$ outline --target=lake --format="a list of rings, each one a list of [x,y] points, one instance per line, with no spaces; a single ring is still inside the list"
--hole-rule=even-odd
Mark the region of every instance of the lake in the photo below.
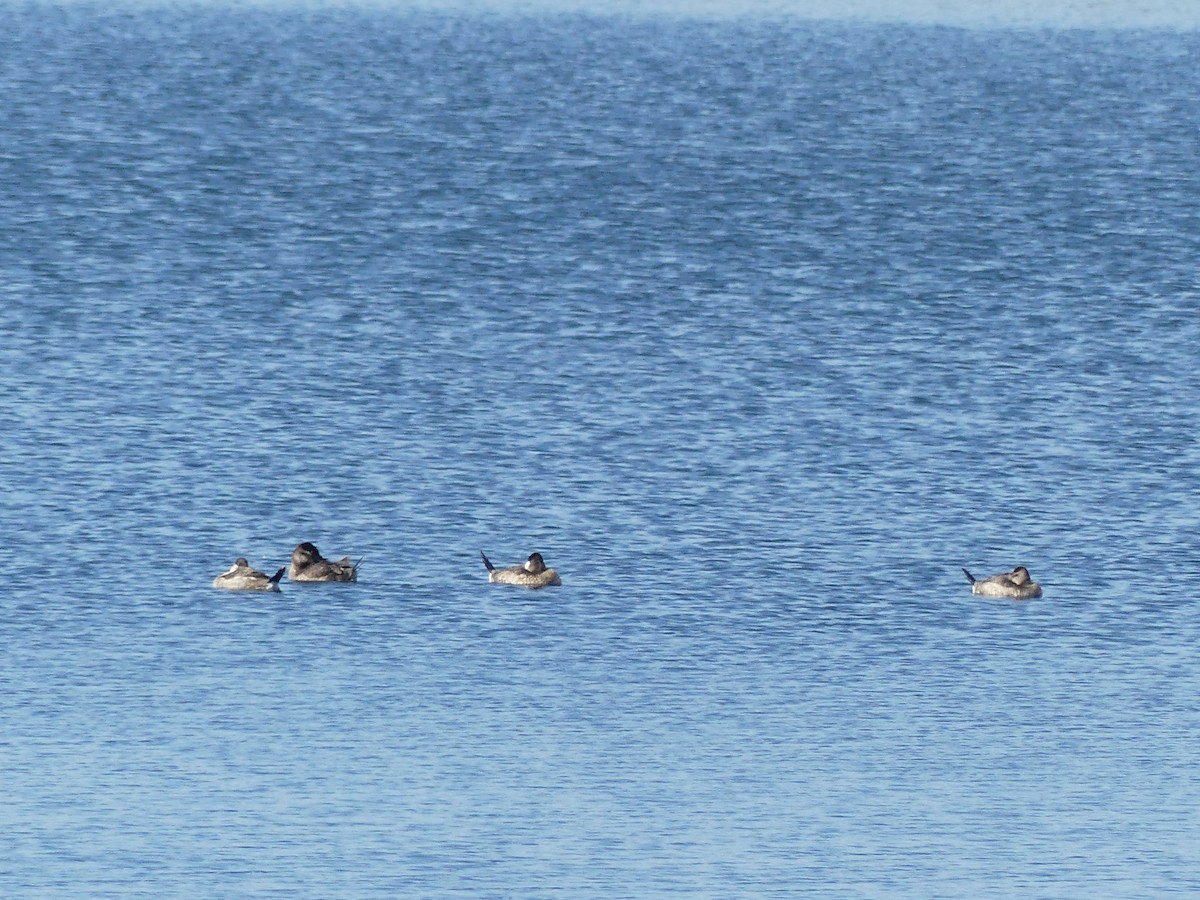
[[[1200,518],[1199,35],[1173,30],[995,29],[768,19],[300,8],[33,6],[0,10],[0,522],[10,566],[0,601],[0,890],[11,897],[763,896],[1040,897],[1190,895],[1200,891],[1196,583]],[[210,586],[238,555],[272,573],[301,541],[363,561],[358,584],[283,584],[280,594],[227,593]],[[479,551],[504,566],[541,551],[564,585],[539,592],[488,584]],[[1046,593],[1029,603],[973,597],[961,568],[987,576],[1025,564]]]

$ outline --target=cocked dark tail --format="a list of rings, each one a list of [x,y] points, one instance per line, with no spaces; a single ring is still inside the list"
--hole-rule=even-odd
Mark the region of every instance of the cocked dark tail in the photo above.
[[[487,571],[491,572],[495,570],[494,566],[482,551],[480,551],[480,555],[481,559],[487,570]]]
[[[973,584],[976,582],[976,578],[967,570],[964,567],[962,570],[971,584]]]

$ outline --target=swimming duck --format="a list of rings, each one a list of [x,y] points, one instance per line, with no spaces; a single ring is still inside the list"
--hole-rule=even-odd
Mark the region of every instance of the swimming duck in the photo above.
[[[997,574],[983,579],[976,579],[966,568],[962,570],[972,585],[972,594],[991,597],[1004,597],[1020,599],[1030,599],[1042,596],[1042,588],[1032,580],[1029,571],[1024,566],[1017,566],[1010,572]]]
[[[311,582],[356,582],[358,565],[347,556],[336,562],[324,559],[315,545],[309,542],[304,542],[297,546],[292,554],[288,575],[290,581]]]
[[[488,578],[489,582],[524,586],[534,589],[561,585],[561,580],[557,572],[551,568],[547,568],[540,553],[535,552],[530,555],[525,563],[497,569],[481,551],[480,556],[489,574]]]
[[[246,559],[238,557],[229,570],[216,577],[213,582],[213,587],[222,589],[240,591],[264,591],[277,592],[281,591],[278,584],[286,569],[281,567],[274,575],[269,577],[264,573],[250,567]]]

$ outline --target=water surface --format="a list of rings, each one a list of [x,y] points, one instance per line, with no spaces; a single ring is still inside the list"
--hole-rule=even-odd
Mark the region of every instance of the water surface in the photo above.
[[[10,896],[547,896],[551,895],[1138,896],[1197,891],[1197,564],[1198,408],[1196,35],[1161,31],[970,31],[914,26],[384,12],[23,6],[0,12],[0,411],[4,414],[0,517],[10,567],[0,602],[1,885]],[[264,596],[216,592],[208,585],[238,555],[272,572],[300,541],[365,560],[358,585],[293,585]],[[507,565],[538,549],[563,574],[563,588],[539,594],[487,585],[478,550]],[[982,574],[1028,565],[1046,598],[1019,604],[971,597],[961,566]]]

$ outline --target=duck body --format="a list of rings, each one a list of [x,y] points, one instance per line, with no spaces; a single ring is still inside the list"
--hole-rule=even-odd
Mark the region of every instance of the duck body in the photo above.
[[[308,542],[304,542],[296,547],[292,554],[288,574],[289,580],[300,582],[356,582],[358,565],[354,563],[347,556],[336,562],[323,558],[316,546]]]
[[[238,558],[230,569],[215,578],[212,587],[221,589],[239,591],[257,591],[280,592],[279,582],[286,570],[282,567],[272,576],[268,576],[264,573],[251,567],[245,558]]]
[[[540,552],[531,554],[525,563],[502,568],[495,567],[481,551],[480,555],[488,574],[489,583],[496,583],[522,586],[535,589],[551,586],[560,586],[562,582],[556,570],[546,567]]]
[[[1010,572],[997,574],[978,580],[966,568],[962,570],[971,584],[972,594],[989,597],[999,597],[1019,599],[1029,599],[1042,597],[1042,589],[1040,585],[1032,581],[1028,569],[1023,566],[1018,566]]]

